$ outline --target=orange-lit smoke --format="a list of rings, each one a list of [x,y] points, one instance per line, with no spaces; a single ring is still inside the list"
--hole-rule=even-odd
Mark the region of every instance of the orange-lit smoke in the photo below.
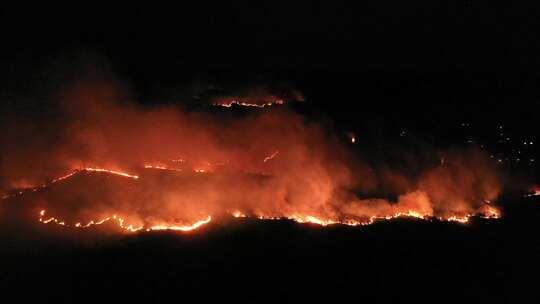
[[[19,199],[29,206],[29,214],[34,220],[40,211],[39,222],[60,224],[76,228],[85,228],[111,222],[128,231],[169,229],[188,231],[206,224],[216,216],[227,214],[237,217],[249,216],[264,219],[284,218],[323,225],[336,224],[360,225],[397,217],[429,218],[465,222],[474,214],[492,218],[501,216],[496,206],[484,202],[496,200],[501,188],[496,173],[482,153],[472,150],[446,152],[444,165],[437,162],[422,167],[411,173],[394,169],[373,167],[350,152],[345,144],[315,123],[308,123],[299,115],[281,108],[262,111],[242,118],[218,117],[209,114],[185,112],[173,107],[143,107],[134,103],[119,101],[125,97],[111,86],[100,83],[74,85],[61,94],[60,118],[50,122],[51,128],[36,136],[26,131],[37,128],[31,124],[3,137],[12,143],[2,151],[1,185],[5,191],[16,185],[39,185],[27,195],[6,196],[4,201]],[[393,199],[373,194],[383,188],[390,191]],[[22,148],[17,146],[17,138],[24,138]]]
[[[530,193],[525,196],[529,197],[536,196],[540,196],[540,186],[534,186],[530,189]]]

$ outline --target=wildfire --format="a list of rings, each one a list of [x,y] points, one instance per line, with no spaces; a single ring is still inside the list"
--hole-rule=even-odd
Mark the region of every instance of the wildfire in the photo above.
[[[233,217],[238,218],[244,218],[248,216],[240,211],[236,210],[230,213]]]
[[[75,171],[69,173],[63,176],[56,178],[51,181],[51,183],[55,183],[61,181],[70,177],[79,172],[77,171],[79,170],[75,170]],[[42,187],[45,187],[46,185],[47,184],[43,184]]]
[[[488,219],[496,219],[501,217],[501,211],[489,201],[484,201],[484,204],[475,213],[463,214],[457,214],[445,217],[439,216],[435,216],[430,213],[423,213],[413,209],[392,214],[373,215],[367,218],[329,218],[321,215],[296,213],[291,215],[271,215],[259,213],[251,214],[245,212],[239,209],[234,209],[228,212],[233,218],[244,218],[253,217],[263,220],[291,220],[299,223],[325,226],[337,224],[351,226],[368,225],[378,221],[389,220],[400,218],[413,218],[421,220],[435,220],[462,223],[468,223],[473,216],[476,216]],[[126,218],[114,214],[92,220],[85,222],[77,221],[72,224],[64,220],[54,216],[46,217],[46,210],[42,209],[39,213],[38,221],[43,224],[53,224],[78,229],[83,229],[101,225],[108,223],[114,223],[123,230],[128,232],[147,231],[159,231],[166,230],[187,232],[195,230],[211,222],[213,217],[210,215],[191,224],[183,225],[162,223],[164,224],[142,225],[127,224]],[[33,188],[34,191],[41,187],[46,187],[51,184],[65,180],[73,176],[79,172],[101,172],[133,179],[138,180],[139,176],[120,171],[101,168],[89,168],[79,169],[57,178],[53,179],[49,183]],[[171,168],[161,165],[144,165],[144,168],[150,169],[171,170]],[[277,156],[280,151],[276,151],[263,161],[267,161]],[[193,172],[198,173],[203,173],[208,172],[204,169],[194,169]],[[532,195],[538,195],[540,190],[536,187]],[[24,194],[21,190],[18,194]]]
[[[340,223],[335,221],[329,220],[323,220],[318,218],[314,216],[306,215],[308,216],[294,216],[290,219],[292,219],[300,223],[310,223],[319,225],[324,226]]]
[[[440,219],[452,222],[467,223],[469,222],[471,215],[466,215],[464,216],[452,216],[445,219],[443,218]]]
[[[290,220],[302,223],[313,224],[323,226],[333,225],[360,226],[370,225],[378,221],[398,219],[399,218],[412,218],[422,220],[433,220],[453,222],[464,223],[468,223],[473,216],[479,216],[484,218],[493,219],[500,218],[500,210],[493,208],[492,213],[488,214],[486,213],[468,214],[459,216],[457,215],[446,217],[436,217],[426,214],[422,214],[413,210],[410,210],[406,212],[400,212],[389,215],[375,215],[363,220],[353,219],[334,220],[330,219],[322,219],[318,217],[310,215],[297,215],[280,217],[278,216],[268,216],[260,215],[256,217],[261,220]],[[243,217],[247,217],[246,215],[238,211],[231,214],[236,218]]]
[[[156,165],[144,165],[144,168],[151,169],[155,169],[168,170],[168,168],[164,166]]]
[[[526,197],[539,196],[540,196],[540,186],[534,186],[530,191],[530,193],[526,195]]]
[[[210,216],[203,220],[200,220],[190,225],[181,226],[179,225],[159,225],[147,227],[146,229],[144,225],[137,226],[129,225],[125,225],[125,220],[119,216],[115,215],[98,220],[92,220],[85,224],[84,225],[80,222],[75,223],[74,225],[70,225],[65,222],[54,217],[44,219],[45,213],[46,215],[46,210],[41,210],[39,214],[40,215],[38,221],[44,224],[53,223],[63,226],[67,227],[82,228],[88,228],[92,226],[101,225],[111,221],[116,222],[119,227],[129,232],[136,232],[141,230],[152,231],[166,230],[183,231],[189,231],[194,230],[204,225],[209,223],[213,218]]]
[[[117,171],[107,169],[99,168],[85,168],[82,170],[93,172],[103,172],[116,175],[122,176],[134,179],[138,179],[139,177],[140,176],[130,174],[128,173]]]
[[[130,178],[135,179],[139,179],[139,175],[134,175],[124,172],[106,169],[100,168],[93,168],[89,167],[87,168],[77,169],[67,174],[53,179],[46,183],[36,186],[31,187],[24,189],[25,191],[18,191],[12,194],[6,194],[1,197],[2,200],[10,198],[15,196],[24,194],[27,191],[37,192],[41,188],[45,188],[53,184],[60,182],[69,178],[80,172],[85,172],[83,171],[92,172],[101,172],[121,176]]]
[[[497,208],[491,205],[491,204],[487,204],[483,206],[478,210],[478,215],[481,217],[488,219],[497,219],[501,217],[501,211]]]
[[[162,165],[147,165],[149,164],[143,166],[145,167],[143,168],[148,169],[153,169],[167,171],[172,171],[183,172],[183,170],[178,168],[173,168],[168,166]]]
[[[203,220],[200,220],[191,225],[185,226],[179,226],[171,225],[173,226],[162,225],[154,226],[150,227],[150,230],[164,230],[185,231],[191,231],[196,229],[204,225],[209,223],[212,219],[213,218],[210,216]]]
[[[279,151],[277,150],[270,155],[264,158],[263,162],[266,162],[271,160],[276,157],[279,153]]]
[[[267,100],[260,102],[255,101],[248,98],[235,98],[231,99],[221,99],[213,103],[213,105],[218,106],[227,107],[231,107],[235,104],[240,106],[249,107],[255,107],[262,108],[271,106],[276,105],[281,105],[285,103],[283,99],[273,99]]]
[[[347,219],[341,220],[324,219],[311,215],[273,216],[269,216],[259,215],[255,217],[261,220],[290,220],[304,224],[313,224],[323,226],[333,225],[360,226],[370,225],[378,221],[402,218],[413,218],[421,220],[435,220],[462,223],[468,223],[473,216],[477,216],[489,219],[493,219],[500,218],[500,212],[496,209],[492,209],[490,213],[477,214],[455,215],[447,217],[436,217],[421,214],[413,210],[406,212],[400,212],[391,215],[377,216],[372,216],[364,220]],[[88,228],[94,226],[101,225],[108,222],[115,222],[121,228],[129,232],[136,232],[141,230],[150,231],[161,231],[166,230],[187,232],[195,230],[212,221],[212,216],[209,215],[204,219],[197,221],[190,225],[170,225],[166,224],[149,226],[139,225],[141,226],[126,225],[124,219],[115,215],[96,220],[92,220],[84,224],[78,222],[73,225],[68,224],[64,221],[54,217],[45,218],[46,211],[41,209],[38,221],[44,224],[52,223],[63,226],[77,228]],[[229,214],[236,218],[246,218],[251,217],[241,211],[235,210]]]

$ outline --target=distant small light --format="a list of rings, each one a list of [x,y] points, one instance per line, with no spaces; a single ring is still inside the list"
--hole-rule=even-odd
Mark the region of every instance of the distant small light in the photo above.
[[[357,139],[356,138],[356,134],[352,132],[348,132],[346,135],[351,143],[353,144],[356,143]]]

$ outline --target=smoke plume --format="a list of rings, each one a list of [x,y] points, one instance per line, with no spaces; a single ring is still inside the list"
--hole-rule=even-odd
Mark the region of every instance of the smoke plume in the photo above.
[[[47,210],[40,220],[52,219],[74,227],[102,219],[121,217],[123,226],[140,227],[165,227],[173,225],[190,225],[207,218],[227,214],[268,218],[289,218],[302,222],[364,224],[379,218],[391,218],[399,215],[465,220],[471,215],[498,216],[498,210],[489,202],[497,198],[501,188],[496,172],[481,152],[474,150],[444,151],[445,161],[401,171],[390,166],[373,165],[349,149],[347,144],[334,132],[306,119],[286,107],[268,108],[241,116],[222,114],[184,111],[176,106],[145,106],[130,100],[130,96],[111,81],[82,81],[67,85],[54,95],[56,100],[42,107],[41,111],[12,108],[4,124],[1,153],[0,186],[6,196],[0,209],[1,218],[9,217],[13,205],[23,209],[27,216],[36,221],[40,210]],[[13,189],[23,189],[24,195],[13,195]],[[261,96],[256,95],[249,98],[259,100]],[[54,180],[67,174],[66,179]],[[425,151],[434,155],[439,151]]]

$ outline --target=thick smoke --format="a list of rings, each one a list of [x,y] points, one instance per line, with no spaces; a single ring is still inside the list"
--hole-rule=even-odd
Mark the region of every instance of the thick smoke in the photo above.
[[[80,172],[67,179],[26,195],[5,199],[2,205],[9,205],[9,201],[20,200],[16,205],[26,210],[34,220],[41,209],[72,224],[119,214],[133,225],[164,225],[193,222],[207,216],[233,212],[266,217],[285,217],[305,220],[308,216],[327,221],[367,221],[371,218],[393,216],[399,213],[412,213],[423,216],[460,217],[478,212],[490,215],[485,203],[497,198],[501,187],[495,171],[481,152],[473,150],[445,151],[445,162],[422,166],[413,173],[392,169],[388,166],[372,166],[349,150],[346,143],[332,132],[284,107],[267,109],[240,116],[224,114],[220,115],[183,111],[173,106],[146,106],[130,101],[127,94],[108,81],[86,81],[68,85],[56,95],[58,103],[50,104],[37,114],[34,109],[23,115],[19,108],[6,123],[2,138],[0,185],[5,194],[14,188],[23,188],[41,184],[80,168],[105,168],[140,176],[136,179],[102,173]],[[395,198],[389,199],[372,193],[389,193]],[[4,219],[7,212],[0,209]]]

